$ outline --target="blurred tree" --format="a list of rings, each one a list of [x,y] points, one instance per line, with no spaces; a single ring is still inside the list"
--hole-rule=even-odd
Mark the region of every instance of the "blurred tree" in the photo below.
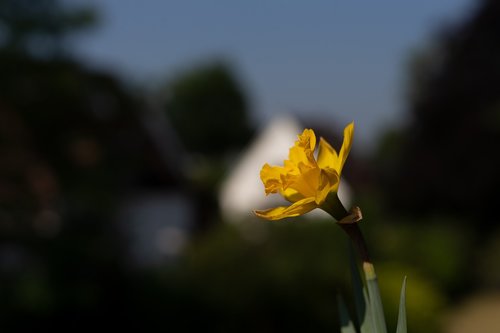
[[[402,132],[386,137],[383,152],[382,179],[392,210],[418,215],[441,213],[461,216],[465,219],[473,217],[475,222],[484,225],[494,222],[494,212],[490,208],[497,204],[497,190],[500,185],[500,160],[493,157],[500,144],[500,42],[500,2],[493,0],[484,0],[464,23],[450,28],[441,35],[435,47],[419,54],[414,58],[410,70],[410,96],[411,124]]]
[[[216,63],[199,67],[178,76],[167,88],[168,98],[166,106],[167,112],[178,134],[188,150],[197,153],[219,156],[232,150],[240,149],[249,139],[251,134],[248,118],[248,103],[242,89],[229,68],[221,63]]]
[[[219,221],[218,188],[228,167],[228,156],[239,151],[250,139],[253,131],[250,126],[248,114],[248,103],[243,90],[229,67],[222,63],[216,62],[197,67],[180,74],[165,87],[165,92],[167,97],[165,106],[167,115],[186,149],[194,157],[187,173],[191,181],[192,192],[196,199],[196,211],[199,230],[203,230]]]
[[[65,34],[87,25],[86,12],[63,10],[58,1],[40,0],[0,1],[0,288],[1,331],[30,331],[44,323],[47,327],[94,324],[100,319],[117,324],[125,309],[138,305],[126,295],[134,283],[128,283],[129,276],[125,266],[123,239],[114,219],[124,196],[138,190],[155,188],[168,189],[177,188],[182,178],[169,172],[170,168],[151,133],[146,130],[145,122],[146,106],[117,80],[106,73],[91,70],[57,53]],[[45,46],[33,48],[40,38],[51,40]],[[47,50],[41,58],[37,50]]]
[[[18,53],[29,53],[32,55],[49,55],[59,51],[62,44],[63,37],[69,33],[76,31],[94,24],[96,18],[95,13],[92,9],[87,7],[68,9],[64,8],[58,0],[0,0],[0,48],[4,51]]]

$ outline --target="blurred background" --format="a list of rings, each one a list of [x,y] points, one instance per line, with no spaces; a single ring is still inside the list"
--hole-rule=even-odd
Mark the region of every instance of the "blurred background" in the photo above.
[[[336,294],[351,300],[347,239],[331,220],[318,213],[274,223],[254,218],[251,210],[277,204],[276,198],[266,197],[258,174],[263,163],[281,164],[296,136],[307,126],[339,148],[343,126],[354,119],[356,128],[353,150],[346,164],[342,194],[347,205],[360,205],[366,219],[361,223],[378,271],[388,324],[394,331],[401,281],[408,275],[407,311],[410,332],[500,332],[500,229],[494,209],[499,200],[500,160],[495,156],[500,146],[500,2],[493,0],[458,0],[407,2],[384,0],[371,3],[350,1],[289,2],[241,2],[94,0],[0,0],[0,329],[5,332],[44,328],[131,328],[143,331],[281,332],[285,331],[338,332]]]

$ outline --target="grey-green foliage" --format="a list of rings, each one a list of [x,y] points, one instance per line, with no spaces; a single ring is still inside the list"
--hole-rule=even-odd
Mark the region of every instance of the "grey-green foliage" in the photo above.
[[[357,315],[359,322],[360,333],[369,333],[374,331],[373,324],[371,309],[369,305],[369,301],[367,289],[363,285],[359,272],[357,268],[352,249],[351,250],[350,261],[351,273],[354,297]]]
[[[385,319],[377,278],[369,277],[365,278],[366,286],[363,285],[354,257],[351,250],[350,262],[353,291],[359,330],[360,333],[387,333],[387,329]],[[406,286],[406,277],[405,277],[401,291],[397,329],[396,333],[407,333],[405,300]],[[338,300],[341,325],[341,332],[357,332],[352,327],[352,322],[349,318],[346,307],[340,296]]]
[[[374,325],[374,332],[379,333],[387,333],[387,331],[382,303],[377,278],[367,278],[366,283],[368,292],[369,302],[369,307],[371,308],[373,325]]]
[[[339,295],[337,299],[338,307],[340,322],[341,329],[341,333],[356,333],[356,330],[352,321],[349,316],[347,308],[343,299],[340,295]]]
[[[406,333],[407,331],[406,310],[406,276],[403,281],[402,289],[401,290],[400,301],[398,319],[397,328],[396,333]]]

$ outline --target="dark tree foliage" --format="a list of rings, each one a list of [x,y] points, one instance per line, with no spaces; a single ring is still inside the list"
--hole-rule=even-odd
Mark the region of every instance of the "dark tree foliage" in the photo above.
[[[43,60],[22,52],[0,52],[0,310],[2,314],[0,331],[30,331],[40,327],[52,328],[95,325],[99,322],[121,324],[124,316],[139,321],[143,319],[132,316],[141,301],[139,296],[147,286],[128,274],[125,266],[124,241],[113,219],[124,195],[137,188],[176,187],[180,179],[171,175],[142,123],[143,103],[133,96],[114,78],[103,72],[91,71],[70,60],[58,58]]]
[[[393,143],[382,165],[384,187],[392,210],[420,215],[443,213],[475,218],[475,223],[488,224],[495,213],[491,208],[496,206],[500,181],[500,160],[496,156],[500,143],[500,2],[493,0],[484,0],[464,23],[453,27],[441,36],[436,49],[418,57],[413,64],[411,75],[412,82],[410,99],[411,123],[402,133],[392,135]]]
[[[249,140],[251,133],[248,120],[248,103],[239,84],[228,67],[219,63],[199,67],[181,75],[170,84],[167,88],[169,98],[166,107],[169,118],[187,149],[193,152],[212,155],[219,155],[240,148]]]
[[[0,48],[4,51],[17,53],[22,52],[50,54],[59,51],[63,37],[68,34],[89,26],[94,23],[96,17],[94,11],[87,7],[68,9],[61,5],[60,1],[56,0],[0,0]]]

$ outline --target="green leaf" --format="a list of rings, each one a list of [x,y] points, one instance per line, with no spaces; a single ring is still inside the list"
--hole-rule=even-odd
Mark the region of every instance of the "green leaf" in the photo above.
[[[363,286],[362,282],[356,262],[352,246],[350,246],[350,260],[351,276],[357,316],[358,321],[361,333],[372,333],[376,331],[374,331],[373,322],[370,304],[366,288]]]
[[[406,333],[407,331],[406,309],[405,305],[406,301],[406,281],[407,279],[405,275],[403,282],[401,290],[400,298],[399,311],[398,317],[397,328],[396,333]]]
[[[347,308],[344,301],[340,295],[338,295],[337,299],[338,303],[338,307],[340,320],[341,328],[341,333],[357,333],[356,331],[353,323],[349,316]]]
[[[378,284],[376,276],[367,276],[365,274],[369,300],[372,312],[373,324],[375,329],[374,330],[375,333],[387,333],[387,331],[382,303]]]

